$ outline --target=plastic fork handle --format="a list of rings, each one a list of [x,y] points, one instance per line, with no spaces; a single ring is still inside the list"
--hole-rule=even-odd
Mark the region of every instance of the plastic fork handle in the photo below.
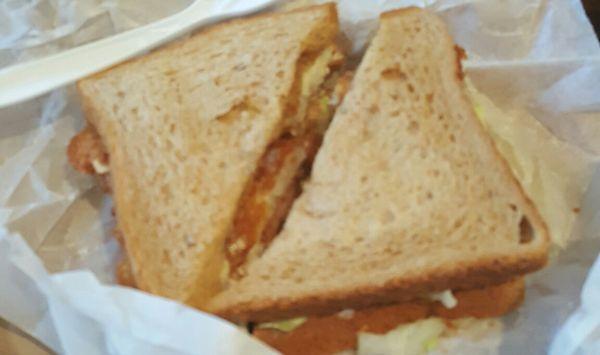
[[[207,15],[213,13],[214,1],[199,0],[195,2],[187,8],[176,14],[153,23],[110,37],[87,44],[40,59],[12,66],[0,71],[0,108],[36,97],[64,85],[72,83],[79,79],[100,71],[173,39],[197,27],[221,20],[225,18],[255,11],[274,2],[268,0],[250,1],[251,6],[238,6],[229,11],[220,11],[215,16]]]

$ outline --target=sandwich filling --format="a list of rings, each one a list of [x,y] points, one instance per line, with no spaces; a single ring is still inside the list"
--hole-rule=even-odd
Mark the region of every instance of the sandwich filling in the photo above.
[[[450,291],[443,292],[446,296],[434,300],[434,297],[423,298],[410,302],[352,310],[348,309],[334,314],[320,316],[300,317],[277,322],[259,323],[250,328],[256,337],[285,354],[331,354],[351,350],[361,350],[364,335],[369,334],[379,337],[389,334],[396,339],[394,330],[403,325],[425,319],[441,318],[445,322],[466,317],[481,318],[497,317],[505,314],[519,306],[524,296],[524,280],[520,278],[505,283],[480,289],[455,291],[452,297],[456,303],[451,309],[442,300],[450,295]]]
[[[315,134],[297,137],[289,136],[280,138],[271,145],[260,163],[253,179],[242,196],[233,223],[232,230],[227,237],[225,251],[231,275],[237,275],[240,268],[251,254],[259,253],[274,237],[294,200],[300,192],[300,182],[306,175],[319,143],[320,138]]]
[[[349,87],[350,74],[340,76],[337,70],[342,63],[343,57],[334,46],[322,50],[318,56],[310,55],[303,56],[299,61],[297,71],[303,75],[296,82],[286,108],[286,124],[280,137],[270,144],[258,165],[253,177],[247,185],[241,197],[231,230],[226,239],[225,248],[227,267],[223,275],[225,280],[229,277],[239,278],[244,275],[244,265],[251,259],[260,255],[279,231],[294,201],[301,191],[301,182],[309,175],[311,165],[321,143],[322,137],[333,115],[335,108]]]

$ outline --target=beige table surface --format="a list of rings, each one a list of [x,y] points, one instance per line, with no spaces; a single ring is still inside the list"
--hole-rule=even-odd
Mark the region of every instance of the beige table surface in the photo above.
[[[0,318],[0,354],[5,355],[54,355],[54,352],[46,348],[46,347],[18,329],[12,326],[7,322]]]

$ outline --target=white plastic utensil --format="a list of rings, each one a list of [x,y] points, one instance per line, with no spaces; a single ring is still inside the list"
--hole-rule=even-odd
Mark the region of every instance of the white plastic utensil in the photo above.
[[[102,70],[162,44],[198,27],[230,17],[236,16],[256,11],[274,3],[277,0],[195,0],[192,4],[178,13],[153,23],[44,58],[12,66],[0,71],[0,108],[27,100],[48,92],[55,88],[71,83],[79,79]]]

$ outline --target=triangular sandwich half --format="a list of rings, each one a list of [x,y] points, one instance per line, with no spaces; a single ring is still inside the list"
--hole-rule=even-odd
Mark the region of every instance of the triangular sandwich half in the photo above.
[[[202,308],[210,297],[221,289],[224,280],[239,273],[247,260],[260,253],[277,231],[299,190],[299,182],[307,170],[331,116],[331,97],[334,93],[335,70],[342,64],[343,56],[337,48],[338,22],[335,5],[329,4],[286,13],[263,15],[229,21],[208,28],[186,39],[81,81],[78,86],[88,127],[71,141],[68,152],[70,161],[78,170],[103,176],[113,193],[118,231],[127,255],[122,269],[131,269],[132,283],[143,290]]]
[[[455,45],[441,19],[426,10],[412,8],[389,12],[381,16],[380,26],[358,69],[348,93],[335,115],[314,163],[311,176],[302,194],[295,202],[282,231],[261,257],[249,263],[246,277],[230,282],[227,289],[210,303],[209,310],[234,321],[267,321],[314,314],[329,314],[345,309],[410,301],[443,290],[466,290],[496,285],[541,268],[546,262],[549,239],[544,223],[477,119],[465,91],[461,62],[462,51]]]

